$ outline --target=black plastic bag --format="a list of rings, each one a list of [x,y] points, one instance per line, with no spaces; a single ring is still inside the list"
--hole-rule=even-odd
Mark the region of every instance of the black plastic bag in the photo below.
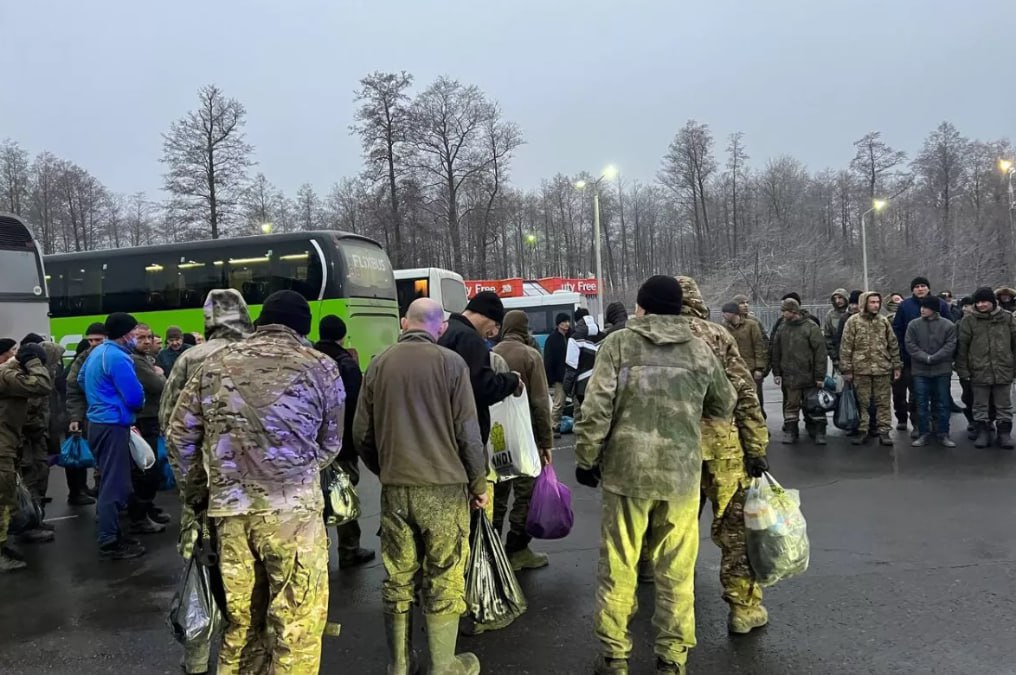
[[[504,627],[523,614],[527,608],[527,603],[500,540],[482,509],[475,509],[472,514],[472,540],[467,572],[466,589],[467,608],[475,623]]]
[[[16,510],[12,514],[8,530],[12,534],[20,534],[39,527],[43,519],[43,513],[41,508],[33,499],[29,491],[18,475],[16,483]]]
[[[853,431],[858,429],[860,421],[856,392],[852,384],[846,384],[839,397],[833,419],[834,425],[838,428],[845,431]]]
[[[324,496],[324,517],[326,526],[340,526],[359,518],[361,511],[359,499],[354,486],[356,481],[354,476],[333,463],[324,469],[321,473],[322,488]]]
[[[175,639],[182,644],[193,642],[207,642],[222,628],[225,622],[223,611],[224,595],[218,568],[217,558],[208,540],[199,536],[193,555],[187,561],[183,577],[170,605],[169,622]]]

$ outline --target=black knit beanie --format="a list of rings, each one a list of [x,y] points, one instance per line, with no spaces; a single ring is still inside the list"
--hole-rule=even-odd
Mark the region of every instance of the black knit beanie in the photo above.
[[[561,312],[557,314],[555,318],[555,326],[559,326],[562,322],[571,322],[571,317],[566,313]]]
[[[637,303],[647,314],[668,315],[681,315],[683,296],[680,284],[675,277],[664,275],[655,275],[646,280],[639,289],[637,296]]]
[[[941,299],[933,295],[928,295],[920,300],[920,306],[923,308],[927,308],[939,313],[941,309]]]
[[[132,315],[121,312],[114,312],[107,317],[105,324],[105,328],[106,336],[111,340],[115,340],[123,337],[133,330],[137,325],[137,321]]]
[[[347,331],[346,325],[340,317],[333,315],[327,315],[320,320],[319,325],[319,338],[322,340],[340,342],[346,337]]]
[[[14,339],[6,338],[2,338],[0,341],[0,354],[3,354],[11,350],[17,343]]]
[[[33,332],[30,332],[23,338],[20,344],[22,346],[29,344],[40,344],[45,341],[43,337]]]
[[[913,279],[910,286],[911,292],[915,287],[919,285],[931,286],[929,281],[926,277],[918,276]]]
[[[260,326],[275,324],[283,325],[292,329],[300,336],[306,336],[311,332],[312,318],[311,310],[307,301],[301,294],[291,290],[281,290],[271,294],[264,302],[258,321]]]
[[[992,289],[988,287],[980,287],[975,292],[973,296],[973,302],[976,303],[984,301],[990,301],[993,306],[997,306],[997,299]]]
[[[801,302],[801,297],[798,293],[794,292],[789,292],[782,297],[781,300],[792,299],[796,301],[800,306]]]
[[[973,296],[965,296],[961,298],[960,303],[959,303],[961,307],[969,306],[974,304]]]
[[[470,300],[465,309],[468,311],[481,315],[499,324],[503,323],[504,313],[504,309],[502,301],[497,294],[491,291],[481,291]]]
[[[722,306],[721,312],[729,314],[739,314],[739,305],[735,302],[728,302]]]

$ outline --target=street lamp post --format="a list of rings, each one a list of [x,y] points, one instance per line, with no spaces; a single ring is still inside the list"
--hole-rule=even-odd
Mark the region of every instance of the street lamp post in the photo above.
[[[580,189],[584,189],[589,184],[593,189],[593,225],[595,272],[597,280],[597,311],[599,315],[598,325],[602,327],[604,314],[603,297],[603,284],[601,242],[601,233],[599,199],[599,191],[600,183],[605,179],[610,180],[618,174],[617,170],[614,166],[608,165],[599,178],[589,183],[583,180],[576,182],[575,186]]]
[[[1009,205],[1008,210],[1010,225],[1010,231],[1012,232],[1014,228],[1014,209],[1016,209],[1016,197],[1014,197],[1014,183],[1013,178],[1016,173],[1016,166],[1012,160],[1004,159],[998,160],[998,167],[1008,178],[1008,197]]]
[[[880,212],[887,204],[886,200],[876,199],[872,203],[872,207],[863,213],[861,217],[862,256],[864,291],[870,290],[869,282],[868,265],[866,234],[866,223],[865,219],[867,215],[873,212]]]

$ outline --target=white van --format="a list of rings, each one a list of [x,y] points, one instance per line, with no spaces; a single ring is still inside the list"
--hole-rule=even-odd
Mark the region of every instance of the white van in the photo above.
[[[465,310],[468,301],[465,284],[462,276],[452,271],[438,268],[417,268],[394,271],[396,283],[400,317],[405,316],[408,306],[417,298],[430,297],[442,305],[446,318],[451,313],[460,313]]]

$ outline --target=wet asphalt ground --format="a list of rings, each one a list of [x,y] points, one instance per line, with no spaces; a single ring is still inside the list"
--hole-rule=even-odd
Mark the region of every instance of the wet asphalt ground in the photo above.
[[[771,625],[746,637],[728,637],[718,579],[718,551],[708,538],[708,507],[702,521],[702,543],[696,584],[698,645],[689,659],[690,672],[711,674],[884,673],[1002,674],[1016,672],[1016,453],[993,449],[978,450],[966,439],[963,415],[951,418],[957,449],[910,447],[909,434],[896,433],[896,447],[855,446],[831,425],[828,447],[779,445],[779,392],[769,385],[767,411],[775,441],[769,452],[773,475],[786,486],[800,489],[811,541],[811,567],[807,574],[766,590]],[[62,472],[54,468],[51,483],[52,504],[47,515],[56,528],[56,543],[25,548],[32,569],[0,577],[0,674],[179,673],[180,651],[171,637],[164,618],[182,565],[175,552],[175,531],[144,538],[150,554],[137,561],[103,562],[96,556],[92,507],[68,508]],[[590,673],[598,650],[591,628],[598,549],[599,493],[574,483],[573,436],[564,436],[554,457],[559,477],[572,487],[577,524],[568,538],[533,545],[551,555],[551,566],[520,575],[529,604],[528,614],[503,631],[460,640],[460,647],[478,653],[486,673]],[[339,572],[333,551],[329,618],[342,624],[342,635],[324,638],[322,673],[383,673],[386,660],[379,591],[384,574],[380,561],[354,571]],[[639,591],[640,609],[633,623],[633,673],[652,673],[652,586]],[[377,550],[379,485],[371,475],[361,485],[363,544]],[[176,516],[175,495],[162,493],[158,501]],[[425,637],[417,627],[418,645]]]

